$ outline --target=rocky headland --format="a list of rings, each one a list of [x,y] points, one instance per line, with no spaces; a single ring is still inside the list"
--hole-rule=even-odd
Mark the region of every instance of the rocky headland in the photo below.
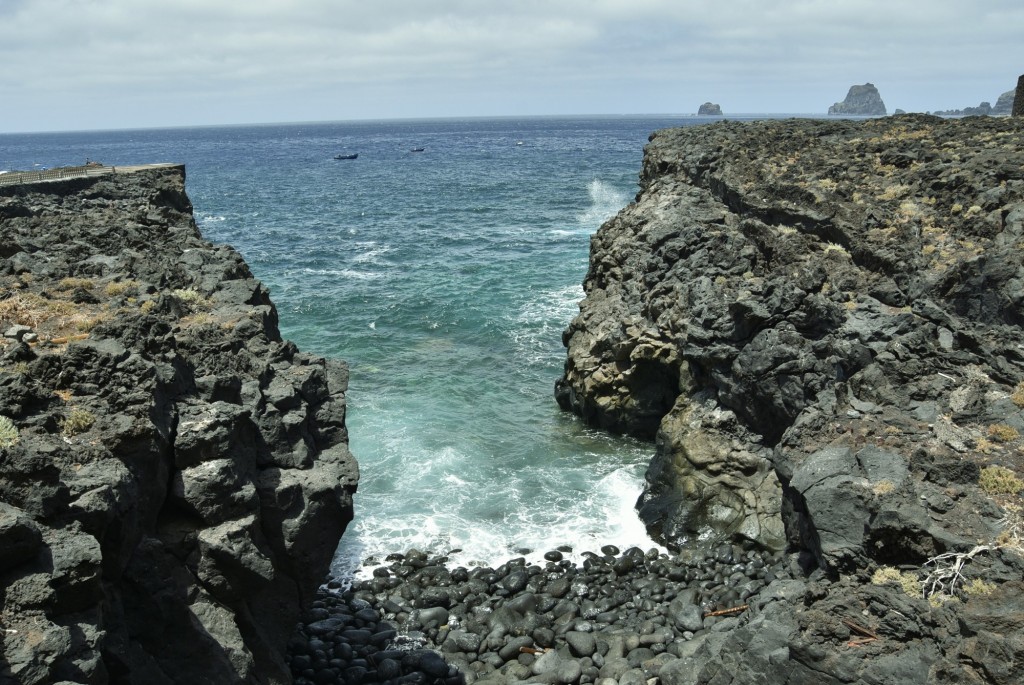
[[[1014,683],[1024,679],[1024,564],[1021,559],[1024,407],[1024,127],[1018,119],[950,119],[909,115],[861,122],[803,120],[717,124],[656,132],[647,146],[637,200],[594,234],[581,312],[564,334],[569,359],[555,391],[560,404],[596,426],[655,439],[655,454],[638,507],[651,532],[671,549],[696,556],[718,545],[785,555],[794,562],[792,585],[766,584],[728,630],[717,625],[690,640],[687,683],[788,682]]]
[[[0,683],[291,683],[285,649],[303,609],[311,606],[351,512],[358,471],[347,445],[345,421],[346,365],[305,354],[279,335],[275,306],[236,251],[203,240],[193,218],[182,166],[0,187],[0,400]]]
[[[886,108],[876,87],[870,83],[851,86],[845,99],[841,102],[834,103],[828,110],[828,115],[861,116],[883,116],[887,113]]]

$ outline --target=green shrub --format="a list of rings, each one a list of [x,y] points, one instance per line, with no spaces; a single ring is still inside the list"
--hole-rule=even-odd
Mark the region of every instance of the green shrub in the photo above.
[[[96,418],[92,412],[82,408],[74,407],[62,423],[62,434],[66,437],[71,437],[82,433],[90,429],[95,422]]]
[[[192,288],[186,289],[174,289],[173,294],[180,302],[188,307],[193,311],[207,311],[212,309],[212,301],[204,296],[198,291]]]
[[[18,429],[8,417],[0,415],[0,448],[8,448],[19,442],[20,438]]]

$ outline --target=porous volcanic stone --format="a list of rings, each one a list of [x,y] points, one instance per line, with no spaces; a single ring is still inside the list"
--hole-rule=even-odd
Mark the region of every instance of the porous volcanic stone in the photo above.
[[[347,449],[344,420],[347,373],[342,364],[307,355],[280,337],[274,304],[235,250],[205,242],[194,223],[182,166],[0,187],[0,298],[17,293],[36,308],[0,317],[0,384],[0,412],[18,427],[19,441],[0,450],[0,621],[4,630],[0,660],[1,682],[279,683],[291,680],[284,649],[304,606],[311,603],[351,514],[358,469]]]

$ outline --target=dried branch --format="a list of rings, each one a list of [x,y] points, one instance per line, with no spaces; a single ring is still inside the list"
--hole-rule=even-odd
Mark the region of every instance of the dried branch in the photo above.
[[[927,568],[930,564],[933,568],[923,582],[925,598],[939,593],[954,597],[959,586],[963,586],[964,578],[961,572],[966,564],[978,554],[990,551],[995,548],[989,545],[978,545],[968,552],[947,552],[928,559],[922,566]]]
[[[866,628],[848,619],[842,619],[842,622],[851,629],[872,640],[880,639],[877,634]]]
[[[704,613],[703,618],[727,615],[741,612],[749,608],[749,605],[745,604],[736,607]]]

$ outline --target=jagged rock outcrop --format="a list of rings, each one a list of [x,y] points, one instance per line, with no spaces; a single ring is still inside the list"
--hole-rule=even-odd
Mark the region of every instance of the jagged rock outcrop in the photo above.
[[[886,114],[886,108],[876,87],[870,83],[851,86],[844,101],[835,103],[828,110],[828,115],[869,116],[880,116]]]
[[[991,114],[1005,116],[1012,114],[1015,92],[1014,90],[1010,90],[1001,94],[992,108]]]
[[[1019,77],[1015,92],[1015,97],[1013,103],[1011,115],[1015,117],[1024,116],[1024,73]]]
[[[710,102],[706,102],[699,106],[698,113],[697,111],[698,116],[719,116],[723,115],[720,105]]]
[[[747,627],[705,639],[675,681],[661,673],[662,682],[788,682],[805,668],[819,682],[1015,682],[1024,652],[1024,616],[1000,625],[993,605],[970,602],[932,614],[918,584],[939,555],[969,555],[978,543],[1007,571],[992,595],[1016,607],[1021,587],[1008,583],[1021,568],[1024,455],[1024,355],[1020,346],[1024,307],[1024,131],[1016,119],[953,119],[908,115],[867,121],[780,121],[718,124],[658,131],[647,145],[637,199],[594,234],[582,308],[563,336],[569,354],[555,393],[560,405],[610,430],[655,438],[655,453],[638,507],[651,532],[672,549],[691,550],[724,542],[801,553],[807,571],[833,582],[802,594],[797,611],[786,601],[751,618]],[[860,636],[837,618],[861,613],[879,617],[886,642],[868,656],[840,649],[843,642]],[[911,601],[867,583],[882,566],[913,569]],[[896,616],[917,617],[915,626],[889,623]],[[991,484],[995,473],[1006,479],[1006,489]],[[994,660],[982,656],[988,648],[1004,655]]]
[[[638,199],[594,234],[582,311],[563,336],[569,351],[565,375],[556,388],[559,402],[597,426],[658,439],[641,512],[670,545],[680,546],[692,538],[724,536],[777,548],[787,540],[814,552],[825,567],[840,567],[848,557],[877,556],[883,528],[841,532],[845,519],[884,521],[890,500],[869,494],[882,481],[913,499],[949,485],[967,486],[977,479],[978,464],[1016,456],[1021,445],[987,438],[990,424],[1024,429],[1020,407],[1008,398],[1024,376],[1024,360],[1013,343],[1021,325],[1024,173],[1016,162],[1022,143],[1019,129],[1009,120],[952,121],[910,114],[890,122],[765,122],[659,131],[647,148]],[[996,512],[969,490],[943,513],[916,508],[919,559],[993,528]],[[827,512],[808,510],[809,500],[820,501],[836,520],[831,527],[816,525]],[[929,468],[946,475],[921,479]],[[971,451],[980,440],[986,452]]]
[[[29,684],[62,681],[97,683],[290,683],[283,651],[301,613],[324,578],[337,542],[351,515],[358,468],[347,448],[345,418],[346,366],[306,354],[279,336],[275,307],[236,250],[210,244],[199,235],[184,188],[184,167],[170,167],[0,188],[0,334],[0,420],[10,427],[0,449],[0,680]]]

